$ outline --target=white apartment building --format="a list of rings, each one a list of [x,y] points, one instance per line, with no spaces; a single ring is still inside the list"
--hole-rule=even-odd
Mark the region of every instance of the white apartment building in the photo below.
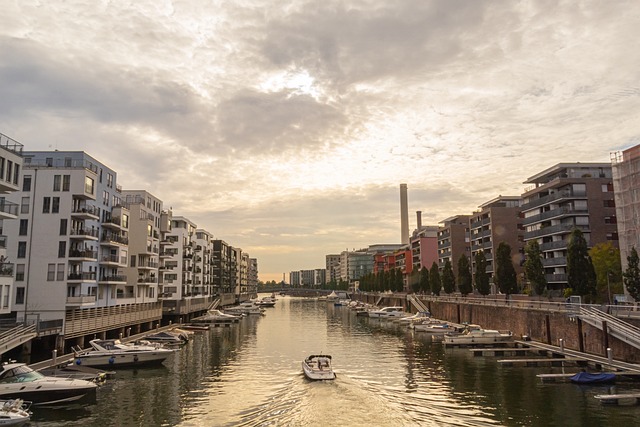
[[[212,277],[212,260],[213,244],[214,238],[213,234],[203,229],[197,229],[195,235],[194,264],[194,295],[210,296],[214,295],[213,289],[214,289]]]
[[[14,263],[10,262],[7,257],[7,245],[14,243],[7,239],[4,229],[5,225],[15,221],[18,217],[19,205],[6,199],[5,195],[15,192],[19,189],[19,181],[23,160],[21,156],[23,149],[22,144],[0,133],[0,223],[2,223],[0,234],[0,315],[7,315],[11,313],[11,297],[14,293],[13,289],[14,279],[14,273],[17,274]]]
[[[129,257],[127,266],[124,270],[127,278],[127,286],[136,289],[136,298],[142,301],[149,300],[157,300],[158,296],[159,259],[160,237],[161,237],[160,228],[163,202],[145,190],[127,190],[122,192],[123,203],[129,210]]]
[[[136,282],[129,283],[124,273],[129,255],[129,234],[130,212],[122,203],[121,188],[117,184],[116,172],[84,152],[70,151],[36,152],[23,152],[24,160],[21,187],[12,197],[21,205],[17,221],[3,223],[3,231],[11,243],[7,249],[7,256],[16,266],[16,276],[14,308],[18,321],[34,320],[39,322],[41,331],[46,328],[46,335],[57,335],[60,340],[56,344],[56,349],[67,344],[67,340],[78,338],[70,345],[81,344],[85,336],[92,337],[96,334],[159,320],[162,314],[160,302],[146,294],[143,298]]]

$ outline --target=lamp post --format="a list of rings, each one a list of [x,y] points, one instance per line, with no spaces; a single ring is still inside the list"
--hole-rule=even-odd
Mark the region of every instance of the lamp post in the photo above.
[[[611,295],[610,280],[610,275],[611,271],[609,270],[607,270],[607,283],[608,295],[609,305],[611,305],[612,301]]]

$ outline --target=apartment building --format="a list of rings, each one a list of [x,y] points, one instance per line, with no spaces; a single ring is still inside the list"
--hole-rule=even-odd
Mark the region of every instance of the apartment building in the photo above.
[[[336,283],[339,281],[340,273],[340,254],[330,254],[325,256],[326,279],[327,281]]]
[[[58,337],[52,348],[68,348],[72,345],[84,345],[84,338],[115,331],[123,332],[132,326],[135,330],[144,324],[152,324],[162,317],[161,303],[146,291],[149,286],[128,281],[124,273],[129,255],[129,210],[122,202],[121,188],[117,183],[117,175],[115,171],[84,152],[72,151],[32,151],[23,153],[24,158],[21,187],[14,195],[20,206],[18,221],[3,223],[3,231],[12,244],[7,247],[7,256],[16,266],[16,287],[14,307],[18,321],[37,321],[42,335]]]
[[[627,259],[633,246],[640,252],[640,195],[638,191],[640,187],[640,144],[626,150],[612,154],[612,170],[614,194],[616,213],[615,217],[605,217],[605,223],[617,223],[620,253],[623,269],[627,269]]]
[[[524,241],[537,240],[543,253],[543,262],[549,289],[560,290],[567,286],[566,267],[566,252],[569,235],[575,227],[580,229],[590,247],[602,242],[611,241],[617,248],[618,242],[612,172],[611,165],[606,163],[560,163],[538,173],[528,179],[524,184],[532,184],[522,195],[523,201],[521,208],[524,217],[523,222],[525,228]]]
[[[221,304],[224,305],[234,303],[236,300],[235,292],[236,284],[236,271],[237,267],[235,257],[235,253],[230,245],[224,241],[216,238],[213,242],[212,265],[212,271],[214,288],[214,292],[218,294],[221,299]]]
[[[124,269],[128,287],[135,287],[137,293],[136,297],[143,300],[148,299],[158,299],[160,237],[161,239],[160,226],[163,202],[145,190],[127,190],[122,192],[123,204],[129,211],[128,229],[129,233],[129,257],[128,264]],[[113,216],[108,224],[116,224],[120,222],[120,218]]]
[[[249,258],[248,281],[249,287],[255,289],[257,293],[258,285],[258,262],[257,258]]]
[[[14,293],[14,274],[24,280],[24,263],[21,267],[21,271],[15,270],[15,264],[7,259],[7,245],[16,243],[10,241],[5,234],[5,226],[18,219],[19,204],[6,199],[6,195],[16,192],[19,188],[21,170],[23,161],[22,157],[23,145],[5,135],[0,134],[0,222],[3,226],[0,226],[0,316],[5,317],[11,316],[12,309],[11,304],[11,297]]]
[[[469,259],[471,255],[469,235],[469,225],[470,215],[457,215],[447,218],[440,222],[441,226],[438,231],[437,243],[438,247],[438,264],[440,269],[444,268],[445,263],[449,261],[452,265],[455,277],[458,278],[458,261],[463,254]]]
[[[438,226],[421,226],[419,229],[415,230],[410,239],[412,269],[419,270],[423,267],[430,268],[433,263],[438,261]]]
[[[194,264],[194,295],[202,295],[210,299],[215,296],[212,275],[212,260],[213,242],[214,238],[213,234],[203,229],[197,229],[195,235]]]
[[[522,200],[520,196],[499,196],[479,206],[479,210],[472,214],[469,221],[469,234],[472,274],[475,274],[475,264],[474,259],[477,253],[482,250],[487,261],[487,273],[492,281],[495,270],[495,254],[500,243],[505,242],[511,247],[512,260],[518,277],[521,277],[524,246],[522,223],[520,207]]]

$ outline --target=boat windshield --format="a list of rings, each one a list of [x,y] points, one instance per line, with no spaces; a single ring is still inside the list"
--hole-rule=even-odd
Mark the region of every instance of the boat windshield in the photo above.
[[[0,383],[32,382],[41,379],[45,377],[38,372],[34,371],[27,366],[19,366],[5,372],[0,379]]]

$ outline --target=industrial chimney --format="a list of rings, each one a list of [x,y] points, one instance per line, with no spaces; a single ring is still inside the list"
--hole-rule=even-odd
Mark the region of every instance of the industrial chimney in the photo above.
[[[418,232],[421,230],[422,226],[422,220],[421,216],[422,212],[420,211],[416,211],[417,219],[417,228]]]
[[[409,245],[409,235],[408,212],[408,205],[407,188],[407,184],[400,184],[400,200],[401,222],[401,243]]]

